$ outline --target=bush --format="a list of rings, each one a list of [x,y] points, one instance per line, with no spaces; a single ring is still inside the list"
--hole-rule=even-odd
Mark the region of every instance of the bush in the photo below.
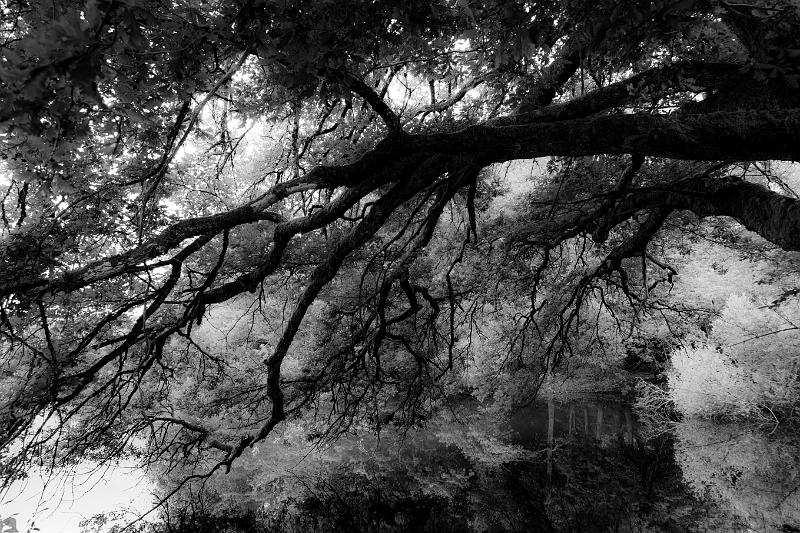
[[[797,303],[776,306],[765,306],[748,297],[736,295],[730,297],[719,318],[714,321],[708,342],[695,348],[678,350],[672,353],[672,367],[668,373],[670,393],[678,411],[687,416],[728,419],[777,419],[778,413],[791,417],[800,402],[800,389],[797,372],[800,364],[800,314]]]
[[[671,431],[679,416],[676,410],[675,405],[668,391],[650,382],[640,380],[635,387],[636,398],[633,404],[633,408],[637,416],[639,425],[638,433],[645,439],[653,439]]]

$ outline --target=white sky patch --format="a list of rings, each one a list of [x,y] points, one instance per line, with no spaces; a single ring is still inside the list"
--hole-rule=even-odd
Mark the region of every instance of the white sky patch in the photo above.
[[[420,78],[413,77],[404,75],[396,77],[390,83],[387,93],[388,97],[394,105],[395,109],[404,108],[413,108],[420,107],[429,103],[429,94],[427,91],[427,83]],[[426,89],[423,94],[422,88]]]
[[[7,162],[0,160],[0,187],[7,187],[11,185],[12,181],[12,174],[11,170],[7,166]]]
[[[197,153],[199,148],[197,144],[190,138],[187,138],[185,142],[180,146],[175,154],[175,161],[180,162],[184,160],[187,156],[191,156]]]
[[[179,216],[183,215],[183,208],[176,203],[172,200],[168,198],[161,198],[158,203],[163,208],[167,215],[172,216]]]
[[[471,43],[470,39],[457,39],[453,46],[453,50],[460,52],[468,51],[471,47]]]
[[[239,137],[244,134],[245,138],[238,148],[238,152],[245,158],[255,158],[265,150],[265,145],[270,145],[275,144],[275,138],[271,135],[272,127],[268,122],[261,120],[253,120],[241,121],[232,118],[229,122],[229,130],[233,136]]]

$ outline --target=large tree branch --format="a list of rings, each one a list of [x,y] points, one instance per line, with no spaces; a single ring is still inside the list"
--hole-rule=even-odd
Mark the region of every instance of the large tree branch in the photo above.
[[[547,156],[588,156],[592,155],[638,153],[644,155],[689,160],[719,160],[732,161],[755,160],[800,160],[800,108],[783,110],[724,112],[688,116],[635,114],[600,116],[595,118],[499,127],[483,124],[471,126],[455,133],[406,136],[397,142],[406,150],[445,153],[470,153],[476,155],[486,164]]]
[[[619,209],[621,213],[661,207],[688,210],[700,216],[729,216],[735,219],[745,227],[786,250],[800,250],[800,200],[788,197],[772,191],[761,185],[735,179],[703,177],[694,177],[665,187],[641,189],[632,191],[621,204]]]
[[[126,252],[93,262],[79,268],[66,272],[59,278],[52,280],[40,278],[21,280],[12,276],[4,276],[0,283],[0,297],[44,287],[49,292],[65,291],[70,292],[100,281],[107,280],[129,272],[146,261],[162,255],[179,245],[186,240],[201,235],[214,234],[239,225],[265,220],[278,223],[282,218],[278,213],[253,209],[249,204],[239,208],[219,214],[183,220],[174,224],[147,242]]]
[[[403,180],[430,157],[437,155],[468,156],[482,165],[512,160],[548,156],[580,156],[637,153],[642,155],[685,159],[731,161],[775,159],[800,161],[800,108],[787,110],[726,112],[683,116],[669,115],[625,114],[513,126],[475,125],[453,133],[409,135],[403,134],[386,139],[353,164],[339,166],[320,166],[298,179],[278,185],[254,202],[226,213],[182,221],[170,227],[147,243],[132,250],[66,273],[56,280],[42,278],[0,282],[0,296],[46,287],[48,291],[74,290],[94,282],[118,276],[146,260],[161,255],[188,238],[259,220],[281,220],[277,215],[266,210],[294,192],[327,187],[354,187],[375,180],[370,188],[359,192],[359,198],[378,185]],[[327,224],[336,218],[335,213],[327,211],[301,219],[287,226],[289,236]],[[251,290],[267,273],[259,272],[238,284]],[[216,295],[224,299],[229,291],[223,291]]]
[[[800,251],[800,199],[786,196],[770,190],[764,186],[732,177],[715,178],[706,173],[663,186],[635,188],[628,191],[610,213],[606,203],[584,215],[570,229],[544,244],[550,247],[583,231],[593,231],[595,240],[604,241],[610,229],[644,210],[667,213],[677,210],[688,210],[701,217],[712,216],[729,216],[760,236],[788,251]],[[626,253],[619,258],[628,257]],[[520,233],[525,235],[527,229]]]

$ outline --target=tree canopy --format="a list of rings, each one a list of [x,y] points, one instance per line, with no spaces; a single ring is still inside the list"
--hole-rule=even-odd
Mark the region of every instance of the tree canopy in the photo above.
[[[283,422],[312,412],[321,438],[333,437],[355,424],[412,424],[468,382],[483,397],[511,394],[496,381],[502,371],[517,374],[516,397],[533,396],[545,372],[604,336],[599,327],[581,331],[578,325],[603,312],[619,330],[630,330],[648,308],[664,314],[657,300],[678,272],[670,259],[686,251],[680,230],[710,216],[731,228],[734,221],[784,250],[800,250],[800,199],[767,162],[800,160],[800,7],[790,0],[516,1],[484,0],[236,0],[224,1],[80,0],[0,2],[0,221],[0,312],[2,461],[6,481],[23,472],[34,456],[59,461],[133,454],[148,461],[190,468],[197,477],[229,466]],[[505,173],[524,177],[515,205],[502,205]],[[544,167],[534,173],[517,160],[537,160]]]

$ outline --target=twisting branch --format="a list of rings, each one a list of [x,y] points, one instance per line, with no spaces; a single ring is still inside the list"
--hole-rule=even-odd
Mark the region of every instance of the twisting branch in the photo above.
[[[220,214],[183,220],[172,225],[153,238],[131,250],[103,259],[95,261],[77,269],[67,271],[54,279],[42,278],[22,280],[5,277],[0,282],[0,297],[16,294],[20,294],[33,289],[41,289],[40,293],[71,292],[95,283],[117,277],[123,274],[140,271],[144,262],[162,255],[188,239],[201,235],[214,234],[240,225],[265,220],[279,223],[284,219],[277,213],[255,209],[249,205],[245,206]]]
[[[365,100],[366,103],[379,115],[386,125],[389,131],[389,135],[398,135],[402,130],[399,117],[377,93],[362,80],[349,72],[345,72],[338,75],[334,78],[341,82],[343,86],[347,88]]]
[[[464,83],[461,87],[451,94],[447,99],[439,101],[435,101],[435,95],[432,88],[431,96],[432,100],[430,105],[421,108],[412,113],[412,117],[416,118],[422,114],[422,121],[429,113],[438,113],[447,110],[459,102],[472,90],[478,87],[487,81],[497,76],[497,73],[487,73],[473,78]]]
[[[681,91],[698,92],[713,89],[730,84],[742,78],[741,65],[700,61],[683,61],[650,69],[617,82],[596,89],[584,95],[562,103],[555,103],[542,108],[530,110],[527,114],[500,118],[492,122],[498,125],[504,125],[539,122],[559,121],[585,117],[634,102],[647,94],[650,98],[667,96]]]
[[[744,181],[737,178],[715,178],[707,176],[699,176],[682,180],[666,186],[632,189],[618,207],[621,217],[637,210],[665,207],[676,210],[688,210],[699,216],[731,216],[748,229],[787,250],[800,250],[800,200],[774,192],[761,185]]]
[[[191,422],[173,417],[159,416],[153,416],[148,419],[153,422],[163,422],[183,428],[199,434],[202,439],[211,447],[229,454],[234,447],[214,437],[210,429],[205,427],[200,424]]]

